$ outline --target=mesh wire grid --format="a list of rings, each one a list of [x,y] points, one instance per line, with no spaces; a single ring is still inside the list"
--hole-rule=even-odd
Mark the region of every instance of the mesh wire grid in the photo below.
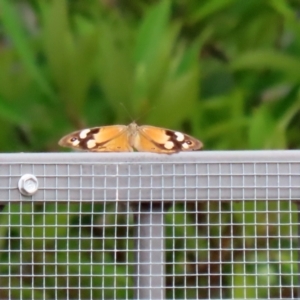
[[[0,219],[0,299],[297,299],[299,286],[298,257],[299,250],[297,229],[300,223],[297,219],[297,201],[300,197],[300,151],[261,151],[257,152],[208,152],[184,153],[169,156],[138,153],[114,154],[0,154],[0,203],[2,207]],[[19,180],[25,174],[35,175],[38,182],[37,192],[31,196],[25,195]],[[29,188],[34,188],[34,182],[29,181]]]

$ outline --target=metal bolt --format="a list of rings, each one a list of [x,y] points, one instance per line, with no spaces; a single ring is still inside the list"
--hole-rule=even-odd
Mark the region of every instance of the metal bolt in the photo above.
[[[19,179],[18,186],[19,190],[22,195],[26,196],[30,196],[34,194],[35,194],[38,189],[38,181],[36,177],[34,175],[30,174],[25,174]]]

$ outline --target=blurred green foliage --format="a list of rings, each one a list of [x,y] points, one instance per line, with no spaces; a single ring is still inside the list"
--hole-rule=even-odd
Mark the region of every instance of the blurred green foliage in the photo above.
[[[206,149],[223,150],[248,149],[298,149],[300,144],[300,92],[300,24],[299,19],[300,5],[297,0],[201,0],[101,0],[0,0],[0,127],[0,148],[1,152],[36,151],[56,151],[59,138],[70,131],[87,126],[129,123],[131,119],[120,103],[124,104],[132,117],[139,119],[139,123],[184,130],[203,140]],[[16,236],[10,240],[10,249],[27,249],[29,254],[11,256],[16,265],[0,269],[2,274],[28,274],[33,271],[26,264],[20,272],[18,263],[35,263],[35,274],[56,273],[62,275],[56,281],[50,276],[46,278],[47,291],[37,289],[44,283],[41,277],[22,280],[23,291],[22,299],[52,299],[66,296],[64,288],[68,282],[70,299],[88,298],[109,299],[114,297],[119,299],[132,298],[132,278],[124,275],[133,273],[121,264],[125,261],[132,261],[132,257],[119,257],[120,264],[116,266],[112,250],[115,246],[116,229],[123,238],[118,239],[118,249],[132,249],[132,242],[126,238],[123,226],[114,228],[115,216],[113,207],[108,227],[99,234],[107,239],[92,239],[91,225],[96,217],[91,211],[99,212],[99,219],[104,207],[49,205],[42,207],[10,206],[13,214],[1,220],[1,224],[11,224],[10,233]],[[228,287],[233,285],[238,287],[225,292],[230,299],[268,297],[265,280],[274,287],[280,283],[289,287],[295,285],[295,265],[287,253],[275,251],[270,259],[263,250],[258,257],[236,253],[234,265],[227,265],[223,271],[235,274],[251,273],[274,274],[283,273],[283,277],[232,276],[225,279]],[[166,268],[170,274],[183,274],[190,269],[189,261],[204,261],[209,256],[208,249],[215,241],[203,238],[209,229],[197,226],[192,211],[187,217],[182,206],[171,208],[168,221],[167,236],[187,237],[175,245],[179,250],[188,246],[192,250],[187,253],[167,251],[168,262],[174,262]],[[268,244],[277,249],[287,243],[291,223],[289,202],[285,202],[271,214],[266,203],[261,203],[261,226],[256,234],[282,237],[278,245]],[[232,206],[233,211],[249,210],[249,214],[234,213],[234,224],[246,223],[244,235],[254,236],[253,211],[258,209],[256,203],[249,201],[244,208]],[[168,291],[168,298],[191,298],[200,297],[195,289],[184,290],[185,279],[180,275],[176,280],[178,288]],[[189,277],[190,284],[205,286],[209,283],[207,266],[203,263],[199,268],[204,275],[195,284],[196,277]],[[220,229],[217,221],[210,219],[209,231],[216,241],[220,239]],[[272,259],[269,270],[253,269],[252,261],[264,261]],[[222,222],[233,223],[225,204]],[[71,237],[68,248],[75,250],[66,257],[65,236]],[[18,287],[22,278],[16,276],[10,285]],[[97,290],[77,288],[100,285],[104,288]],[[266,220],[284,224],[276,226],[265,226]],[[257,283],[262,286],[258,296],[252,286]],[[16,288],[12,293],[14,298],[20,297],[20,289]],[[8,228],[1,226],[0,236],[5,236]],[[245,241],[250,248],[256,245],[250,238]],[[173,249],[172,239],[167,239],[167,249]],[[9,257],[4,252],[0,259],[6,263]],[[47,249],[46,261],[39,249]],[[95,274],[95,278],[75,275],[80,274]],[[272,296],[278,297],[279,290],[271,290]],[[118,274],[117,279],[102,274]],[[33,219],[31,212],[41,209]],[[1,249],[7,248],[2,239],[0,243]],[[230,252],[223,251],[225,262]],[[189,225],[183,230],[183,218]],[[125,287],[115,292],[115,285]],[[120,223],[133,222],[121,218]],[[288,287],[285,296],[292,293]],[[68,264],[65,268],[62,263],[67,260]],[[81,216],[82,208],[87,215]],[[74,226],[69,233],[69,224]],[[245,272],[244,261],[248,262]]]
[[[138,122],[184,130],[203,140],[207,149],[284,149],[299,148],[300,140],[298,132],[300,126],[299,107],[300,32],[298,19],[299,5],[297,1],[278,0],[258,1],[219,0],[195,1],[152,1],[44,0],[18,1],[0,0],[0,122],[3,129],[0,133],[0,150],[5,151],[52,151],[58,149],[57,140],[69,131],[87,126],[93,126],[131,122],[129,115],[119,103],[122,102],[133,118],[140,118]]]

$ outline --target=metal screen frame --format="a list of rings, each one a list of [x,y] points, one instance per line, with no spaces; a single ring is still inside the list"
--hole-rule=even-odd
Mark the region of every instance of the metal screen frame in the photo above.
[[[164,212],[169,203],[179,201],[219,201],[262,200],[291,200],[298,202],[300,198],[300,151],[204,151],[167,155],[145,153],[24,153],[0,155],[0,204],[19,202],[66,202],[86,201],[101,202],[114,201],[128,203],[132,206],[135,216],[136,253],[135,257],[137,272],[135,292],[135,299],[164,299],[165,278],[164,253]],[[300,229],[300,214],[298,214],[299,231]],[[21,177],[25,175],[30,177]]]

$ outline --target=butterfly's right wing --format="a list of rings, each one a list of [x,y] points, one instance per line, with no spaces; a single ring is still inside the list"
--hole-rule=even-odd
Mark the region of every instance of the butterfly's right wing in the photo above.
[[[129,145],[128,130],[128,126],[120,125],[114,125],[110,126],[97,127],[85,129],[71,133],[65,136],[59,141],[59,145],[61,146],[73,148],[79,150],[95,152],[130,152],[134,149]]]
[[[143,151],[159,153],[165,153],[169,154],[178,152],[183,151],[190,151],[197,150],[201,149],[203,145],[202,142],[193,137],[186,134],[168,129],[157,127],[145,125],[138,127],[138,133],[134,141],[134,148],[139,151]]]

